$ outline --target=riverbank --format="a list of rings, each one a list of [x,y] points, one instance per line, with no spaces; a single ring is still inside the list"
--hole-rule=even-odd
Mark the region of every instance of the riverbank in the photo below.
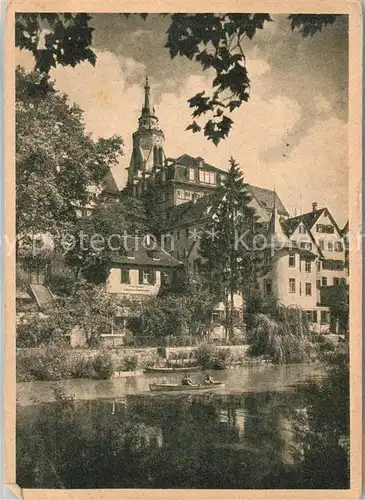
[[[201,366],[205,369],[225,369],[232,366],[260,363],[266,362],[264,358],[251,358],[247,357],[248,345],[218,346],[202,344],[196,347],[183,347],[167,349],[161,354],[158,348],[77,349],[58,347],[36,348],[27,348],[17,349],[16,365],[17,369],[17,382],[46,381],[51,381],[73,379],[110,379],[114,377],[123,377],[136,372],[140,373],[148,366],[152,366],[156,363],[160,363],[164,366],[174,367],[183,366]]]

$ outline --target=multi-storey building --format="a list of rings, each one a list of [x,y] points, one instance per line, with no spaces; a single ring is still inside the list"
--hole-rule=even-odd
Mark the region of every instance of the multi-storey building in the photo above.
[[[348,252],[344,238],[346,226],[342,232],[327,208],[318,209],[315,202],[310,212],[290,218],[288,212],[276,192],[248,184],[247,188],[252,198],[250,203],[263,227],[267,229],[267,251],[265,260],[267,268],[265,275],[260,281],[263,290],[266,294],[275,296],[280,303],[287,306],[298,306],[306,310],[313,330],[323,331],[329,329],[330,321],[328,305],[323,305],[322,293],[324,289],[346,282],[348,273]],[[167,224],[162,236],[161,244],[169,253],[184,264],[189,273],[196,275],[200,258],[199,250],[200,238],[205,227],[212,217],[210,210],[212,192],[224,182],[226,172],[208,163],[201,157],[195,158],[186,153],[175,159],[165,156],[164,135],[150,101],[150,88],[147,80],[145,88],[145,101],[137,130],[133,135],[133,150],[128,171],[128,184],[136,196],[140,196],[151,181],[157,187],[160,194],[160,211],[167,215]]]

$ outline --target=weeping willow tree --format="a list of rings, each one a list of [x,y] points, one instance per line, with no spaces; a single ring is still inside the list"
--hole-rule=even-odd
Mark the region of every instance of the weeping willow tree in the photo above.
[[[310,357],[309,327],[306,313],[298,307],[290,307],[278,306],[272,315],[268,315],[260,313],[256,315],[251,329],[248,336],[248,340],[251,345],[250,350],[250,354],[254,356],[267,355],[274,363],[281,364],[308,361]]]

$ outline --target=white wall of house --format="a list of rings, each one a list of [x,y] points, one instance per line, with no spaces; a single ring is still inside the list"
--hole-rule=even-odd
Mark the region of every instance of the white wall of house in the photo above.
[[[161,271],[156,268],[155,275],[155,284],[148,283],[144,284],[139,283],[139,269],[129,269],[129,283],[123,283],[121,278],[122,274],[121,268],[116,268],[116,267],[111,269],[109,275],[106,281],[106,290],[110,293],[132,295],[130,296],[137,295],[155,296],[157,295],[161,285]]]
[[[305,261],[301,259],[299,253],[291,253],[287,250],[283,249],[276,254],[272,261],[272,269],[271,276],[273,293],[277,298],[280,303],[286,306],[296,305],[306,310],[311,309],[316,307],[317,300],[316,285],[316,266],[315,261],[310,261],[310,269],[306,269]],[[288,257],[292,254],[291,261]]]

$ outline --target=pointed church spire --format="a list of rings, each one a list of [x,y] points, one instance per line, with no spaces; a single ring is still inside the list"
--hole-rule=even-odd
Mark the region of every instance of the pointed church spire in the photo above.
[[[149,114],[151,114],[150,105],[150,89],[148,77],[146,77],[145,88],[144,86],[145,91],[145,95],[144,110],[146,112]]]

